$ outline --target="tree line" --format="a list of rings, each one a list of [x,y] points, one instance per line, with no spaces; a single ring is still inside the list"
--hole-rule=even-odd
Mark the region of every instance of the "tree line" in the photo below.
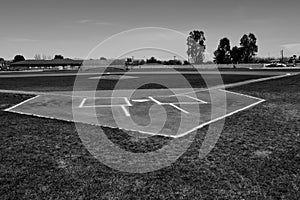
[[[257,39],[253,33],[244,34],[240,40],[240,46],[238,47],[236,46],[231,49],[230,41],[227,37],[221,39],[216,51],[214,53],[214,62],[218,64],[242,63],[249,63],[253,61],[253,58],[256,54],[258,52]],[[187,48],[188,46],[187,53],[189,62],[195,64],[202,64],[204,61],[205,55],[204,55],[206,48],[205,42],[206,40],[204,33],[204,31],[195,30],[190,32],[187,38]]]
[[[214,53],[215,58],[214,59],[215,63],[220,64],[227,64],[234,63],[232,64],[245,63],[253,63],[253,59],[256,54],[258,51],[257,40],[256,36],[252,33],[247,34],[244,34],[240,40],[240,47],[234,46],[231,50],[230,41],[227,37],[221,39],[218,46],[217,50]]]
[[[235,46],[231,48],[230,40],[226,37],[221,39],[217,48],[214,52],[214,63],[221,64],[227,64],[250,63],[266,63],[270,62],[276,58],[260,58],[255,56],[258,52],[257,37],[252,33],[242,35],[240,41],[239,46]],[[189,34],[187,38],[187,52],[188,60],[183,62],[179,60],[171,59],[166,61],[162,61],[152,57],[146,60],[139,60],[139,65],[148,64],[159,64],[170,65],[195,64],[204,64],[206,45],[205,43],[206,39],[204,31],[196,30],[192,30]],[[282,62],[286,62],[293,63],[300,61],[300,55],[298,59],[296,55],[294,55],[291,57],[282,59]],[[37,54],[33,57],[37,60],[41,60],[52,59],[52,57],[44,55]],[[24,55],[16,55],[12,62],[17,62],[25,60]],[[63,55],[55,55],[53,59],[64,59]],[[100,60],[105,60],[107,59],[101,56]]]
[[[39,55],[41,54],[36,54],[34,57],[35,60],[50,60],[53,58],[50,56],[41,55],[43,56]],[[13,62],[18,62],[26,60],[24,56],[22,55],[16,55],[12,61]],[[59,54],[57,55],[56,56],[55,54],[54,59],[64,59],[64,56],[63,56]]]
[[[235,46],[231,48],[230,40],[226,37],[221,39],[217,48],[214,52],[214,58],[213,62],[219,64],[227,64],[250,63],[269,63],[277,59],[273,57],[266,58],[256,57],[258,52],[257,37],[252,33],[248,33],[250,34],[245,34],[241,37],[240,41],[239,46]],[[194,64],[204,64],[206,46],[205,43],[206,39],[204,31],[196,30],[192,30],[189,34],[187,38],[187,48],[188,62]],[[290,57],[286,57],[279,59],[283,62],[290,63],[296,63],[300,62],[300,55],[298,59],[296,55]]]

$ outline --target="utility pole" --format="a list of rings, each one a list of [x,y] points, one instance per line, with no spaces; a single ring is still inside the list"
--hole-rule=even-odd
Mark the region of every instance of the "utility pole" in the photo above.
[[[281,50],[281,61],[283,64],[284,58],[284,50]]]

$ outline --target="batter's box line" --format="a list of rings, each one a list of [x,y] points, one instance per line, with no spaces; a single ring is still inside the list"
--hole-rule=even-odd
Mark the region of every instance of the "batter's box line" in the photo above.
[[[208,104],[208,102],[202,100],[188,95],[176,95],[179,96],[185,96],[189,98],[193,99],[201,103],[202,104]]]
[[[176,109],[186,114],[189,114],[189,112],[181,108],[173,103],[163,103],[154,98],[150,96],[148,98],[154,102],[159,105],[167,105],[171,106]]]
[[[124,107],[127,107],[132,106],[132,105],[128,99],[127,97],[91,97],[87,98],[83,98],[83,99],[78,107],[81,108],[94,108],[98,107],[102,108],[107,107],[122,107],[123,111],[125,109],[123,108],[127,109]],[[94,105],[88,106],[84,105],[88,99],[94,99],[92,100],[101,99],[125,99],[123,100],[127,103],[123,104],[118,104],[112,105],[113,104],[108,105],[110,104],[104,105]],[[126,114],[127,116],[127,113]]]
[[[156,99],[154,98],[160,98],[177,97],[186,97],[196,101],[197,102],[183,102],[185,101],[179,102],[181,101],[177,102],[170,102],[173,104],[208,104],[208,102],[202,100],[188,95],[183,95],[179,94],[175,96],[157,96],[153,97],[149,96],[148,98],[154,102],[159,105],[166,105],[171,103],[163,103]]]

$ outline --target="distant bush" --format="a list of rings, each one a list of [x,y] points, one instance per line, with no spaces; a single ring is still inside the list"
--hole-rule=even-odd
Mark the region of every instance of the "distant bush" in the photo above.
[[[23,55],[16,55],[13,60],[13,62],[18,62],[26,60],[25,59]]]
[[[61,55],[56,55],[55,54],[54,59],[63,59],[65,58]]]

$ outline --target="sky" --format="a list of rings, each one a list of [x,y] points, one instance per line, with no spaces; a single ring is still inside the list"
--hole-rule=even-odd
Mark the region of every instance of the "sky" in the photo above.
[[[258,40],[259,51],[258,56],[267,57],[280,55],[280,49],[284,50],[286,56],[296,55],[300,57],[300,28],[299,24],[300,14],[300,0],[210,0],[206,1],[196,0],[161,0],[157,1],[143,0],[130,0],[124,1],[106,0],[2,0],[0,8],[0,57],[11,59],[17,54],[22,54],[28,59],[33,58],[35,54],[55,55],[60,54],[70,58],[98,58],[102,56],[112,58],[128,55],[135,55],[145,57],[152,55],[164,57],[171,57],[175,55],[186,58],[186,44],[185,37],[191,30],[201,30],[205,32],[207,49],[206,59],[210,60],[213,56],[213,52],[217,47],[220,39],[226,37],[230,39],[232,46],[239,45],[239,41],[243,34],[254,33]],[[159,28],[142,28],[144,27],[161,27]],[[148,50],[151,46],[154,50]],[[166,51],[170,53],[160,53]],[[133,53],[139,51],[139,54]]]

